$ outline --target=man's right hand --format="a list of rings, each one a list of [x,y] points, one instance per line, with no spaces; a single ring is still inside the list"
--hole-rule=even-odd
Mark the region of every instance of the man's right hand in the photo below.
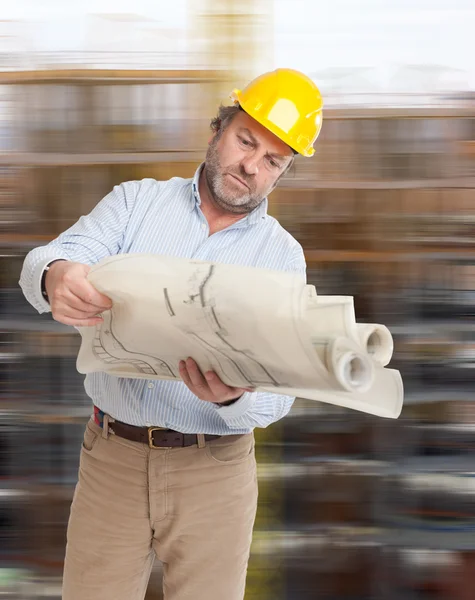
[[[103,321],[98,314],[112,307],[112,301],[94,288],[86,278],[90,270],[90,266],[79,263],[61,260],[52,264],[46,274],[45,286],[51,308],[53,318],[63,324],[75,326],[93,326]]]

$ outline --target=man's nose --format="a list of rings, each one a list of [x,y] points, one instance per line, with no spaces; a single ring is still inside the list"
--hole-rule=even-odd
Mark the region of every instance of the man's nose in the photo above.
[[[247,175],[257,175],[259,171],[258,160],[257,158],[253,157],[247,157],[241,161],[241,166]]]

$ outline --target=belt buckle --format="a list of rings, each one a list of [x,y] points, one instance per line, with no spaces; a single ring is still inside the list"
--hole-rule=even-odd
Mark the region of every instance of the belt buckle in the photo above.
[[[165,427],[149,427],[148,430],[148,444],[151,449],[156,449],[160,448],[169,449],[173,447],[171,446],[167,446],[169,447],[163,446],[155,446],[153,440],[153,432],[156,430],[162,430],[166,431],[169,429]]]

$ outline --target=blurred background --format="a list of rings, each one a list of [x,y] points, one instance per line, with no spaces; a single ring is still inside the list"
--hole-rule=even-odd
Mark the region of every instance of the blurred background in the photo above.
[[[304,70],[320,87],[325,100],[324,123],[313,159],[297,159],[296,167],[270,197],[270,212],[303,244],[308,264],[308,279],[320,294],[354,295],[357,321],[387,324],[395,339],[394,367],[402,371],[406,393],[403,414],[396,422],[298,398],[288,418],[257,434],[260,487],[260,502],[248,579],[248,600],[451,600],[475,598],[475,309],[475,42],[475,7],[472,0],[400,0],[391,3],[384,0],[83,0],[79,4],[52,0],[18,0],[0,9],[0,562],[0,598],[31,600],[60,598],[66,522],[76,480],[81,439],[91,408],[75,365],[79,336],[47,315],[38,316],[23,298],[17,283],[24,256],[33,247],[46,243],[91,209],[115,185],[128,179],[190,177],[205,155],[210,120],[230,91],[266,70],[284,66]],[[156,563],[146,600],[161,600],[160,565]]]

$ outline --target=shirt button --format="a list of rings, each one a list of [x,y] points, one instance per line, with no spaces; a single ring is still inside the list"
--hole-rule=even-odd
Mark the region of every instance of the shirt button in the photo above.
[[[202,226],[201,226],[204,231],[206,228],[206,224],[204,223],[202,223]]]
[[[149,389],[153,389],[155,384],[151,382],[149,384],[148,382],[148,387]]]
[[[151,423],[147,421],[146,424],[147,427],[150,427],[151,425]]]

